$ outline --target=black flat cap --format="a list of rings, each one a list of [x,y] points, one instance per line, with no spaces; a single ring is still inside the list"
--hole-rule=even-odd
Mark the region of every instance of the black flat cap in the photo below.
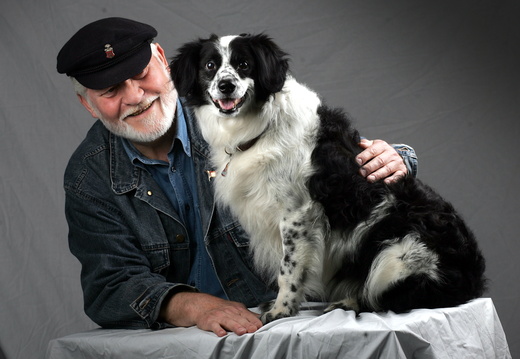
[[[81,28],[63,47],[57,57],[57,71],[74,77],[84,86],[91,89],[103,89],[124,81],[140,73],[148,64],[151,58],[151,51],[150,44],[157,35],[157,31],[152,26],[128,19],[112,17],[93,22]]]

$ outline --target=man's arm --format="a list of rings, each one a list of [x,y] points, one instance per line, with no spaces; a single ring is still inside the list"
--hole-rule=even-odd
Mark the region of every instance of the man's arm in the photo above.
[[[82,264],[82,281],[86,312],[93,321],[105,328],[160,328],[170,325],[187,327],[195,325],[203,330],[212,331],[219,336],[225,336],[228,330],[239,335],[254,332],[263,325],[256,314],[251,312],[241,303],[226,300],[206,294],[197,292],[195,288],[179,283],[168,283],[163,276],[153,272],[149,262],[129,230],[124,225],[124,218],[118,218],[116,208],[88,205],[75,195],[67,194],[66,211],[70,229],[69,236],[70,249]]]

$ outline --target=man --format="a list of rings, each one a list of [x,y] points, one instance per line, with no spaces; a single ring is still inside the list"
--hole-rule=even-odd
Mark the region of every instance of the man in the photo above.
[[[169,325],[182,326],[196,326],[222,336],[231,331],[239,335],[256,331],[262,325],[257,315],[246,309],[275,297],[275,293],[255,272],[251,266],[247,235],[227,210],[215,206],[211,182],[207,178],[209,150],[198,129],[190,109],[179,99],[169,75],[168,61],[160,45],[152,42],[158,32],[151,26],[123,18],[107,18],[88,24],[77,32],[64,46],[58,55],[57,70],[72,78],[79,100],[94,118],[98,119],[71,158],[65,174],[64,182],[70,250],[82,263],[81,281],[83,287],[86,313],[99,325],[110,328],[162,328]],[[415,169],[415,156],[411,148],[399,146],[403,158],[387,142],[365,140],[360,144],[365,150],[358,157],[362,173],[370,181],[392,181]]]

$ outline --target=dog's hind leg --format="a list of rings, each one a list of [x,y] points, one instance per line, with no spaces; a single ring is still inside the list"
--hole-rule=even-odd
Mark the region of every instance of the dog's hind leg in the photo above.
[[[358,300],[357,300],[353,298],[346,298],[346,299],[339,301],[334,302],[329,305],[324,311],[324,313],[327,313],[332,311],[336,309],[341,309],[347,311],[353,310],[357,315],[360,311]]]
[[[421,287],[426,291],[441,280],[438,271],[438,255],[429,249],[420,241],[419,234],[411,233],[401,238],[394,239],[383,242],[383,248],[374,259],[364,284],[356,290],[353,285],[352,290],[346,291],[347,295],[345,299],[333,303],[324,311],[327,312],[337,309],[352,310],[358,313],[362,311],[371,311],[390,310],[401,312],[414,307],[409,304],[420,300],[413,295],[419,293],[416,288]],[[413,283],[421,283],[419,285]],[[411,296],[415,298],[407,298]]]
[[[262,306],[263,313],[260,319],[265,323],[284,317],[294,316],[298,313],[301,302],[307,294],[320,297],[323,295],[323,287],[320,280],[321,276],[325,229],[323,223],[321,209],[317,212],[315,206],[309,204],[297,210],[288,211],[282,221],[280,228],[283,241],[283,256],[278,277],[278,283],[279,289],[277,298],[273,301]]]

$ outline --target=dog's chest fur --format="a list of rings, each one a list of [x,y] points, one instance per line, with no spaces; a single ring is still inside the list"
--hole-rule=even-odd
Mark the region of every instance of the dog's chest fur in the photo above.
[[[253,250],[256,265],[262,269],[269,280],[276,278],[282,252],[282,242],[280,224],[287,215],[312,202],[306,184],[307,180],[312,174],[311,154],[313,150],[319,125],[319,120],[316,110],[321,102],[316,94],[292,79],[288,79],[282,91],[274,95],[263,107],[260,113],[255,115],[260,134],[253,146],[243,151],[238,149],[236,140],[244,132],[241,126],[248,126],[247,122],[253,120],[245,116],[240,118],[228,119],[218,118],[203,107],[195,110],[203,134],[209,141],[212,148],[212,162],[217,175],[214,179],[217,202],[229,206],[247,232],[251,234],[251,246]]]

